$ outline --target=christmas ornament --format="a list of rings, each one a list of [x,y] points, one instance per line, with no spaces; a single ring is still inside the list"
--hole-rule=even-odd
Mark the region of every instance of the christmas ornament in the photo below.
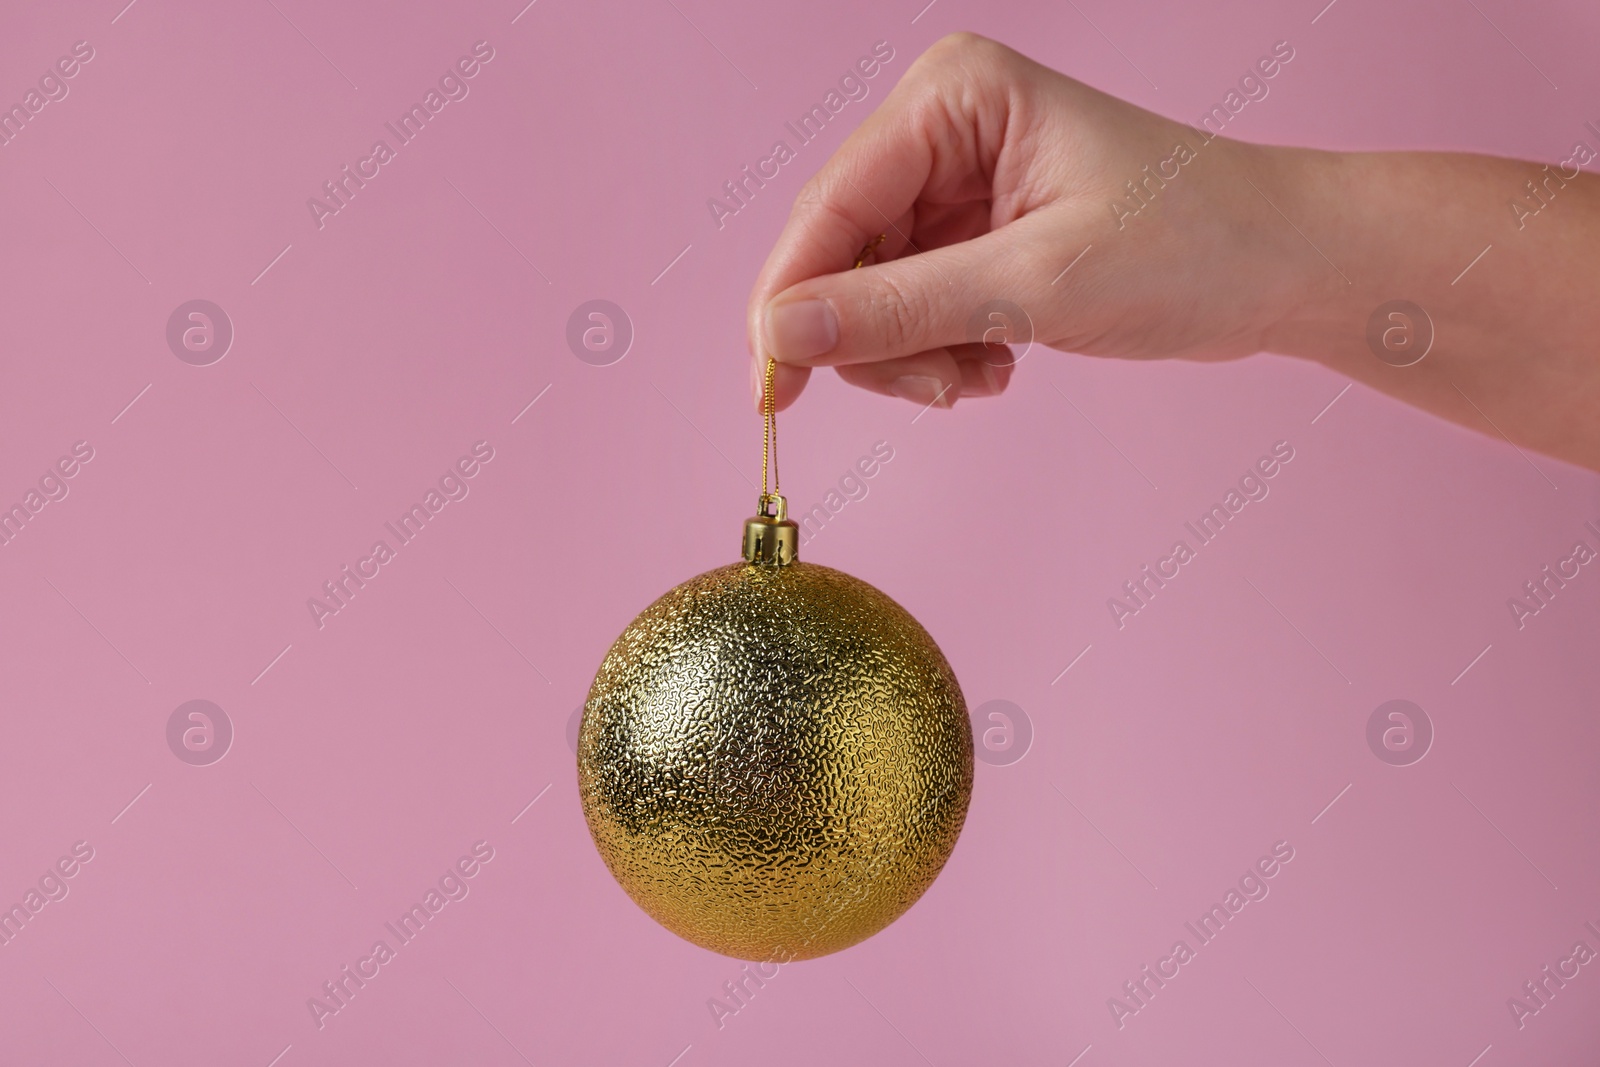
[[[647,607],[618,638],[603,661],[585,704],[578,749],[579,791],[591,834],[610,871],[635,902],[666,928],[699,945],[736,958],[785,962],[836,952],[876,933],[906,911],[930,885],[952,851],[966,815],[973,777],[973,742],[962,692],[942,652],[914,618],[885,594],[839,570],[797,560],[798,531],[777,488],[773,364],[767,364],[762,486],[757,515],[744,523],[743,561],[693,577]],[[775,479],[767,492],[768,452]]]

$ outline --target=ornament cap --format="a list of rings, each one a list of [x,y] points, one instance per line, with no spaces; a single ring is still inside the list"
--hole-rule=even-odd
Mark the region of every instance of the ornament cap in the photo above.
[[[798,557],[798,525],[787,517],[787,505],[784,497],[776,493],[763,493],[758,499],[758,514],[745,522],[742,553],[745,561],[752,563],[780,566],[794,562]]]

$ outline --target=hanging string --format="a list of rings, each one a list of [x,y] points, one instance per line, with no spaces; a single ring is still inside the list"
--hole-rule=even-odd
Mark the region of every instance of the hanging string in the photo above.
[[[762,489],[759,509],[765,514],[769,499],[780,494],[780,481],[778,475],[777,458],[774,383],[777,363],[769,357],[765,371],[762,408],[764,424],[762,474]],[[771,493],[768,492],[768,472],[769,452],[771,459],[773,482]]]
[[[769,357],[765,368],[762,400],[763,430],[762,487],[759,503],[760,513],[766,514],[769,501],[781,495],[778,469],[775,397],[775,378],[777,362]],[[886,240],[886,233],[881,233],[863,247],[856,258],[852,270],[861,268],[870,254]],[[768,489],[769,457],[771,470],[771,490]]]
[[[855,261],[853,269],[858,269],[862,267],[867,257],[880,245],[886,240],[886,233],[880,233],[879,235],[862,248]]]

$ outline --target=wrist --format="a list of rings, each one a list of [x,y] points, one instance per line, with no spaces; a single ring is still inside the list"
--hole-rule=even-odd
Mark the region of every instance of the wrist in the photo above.
[[[1361,190],[1357,159],[1350,154],[1307,149],[1251,145],[1251,179],[1257,189],[1251,192],[1260,226],[1277,229],[1282,254],[1274,261],[1273,298],[1265,309],[1268,317],[1260,332],[1261,349],[1330,364],[1347,358],[1352,340],[1359,344],[1361,308],[1373,303],[1371,274],[1355,268],[1384,258],[1383,249],[1370,247],[1374,234],[1369,214],[1383,209],[1372,202],[1372,189]]]

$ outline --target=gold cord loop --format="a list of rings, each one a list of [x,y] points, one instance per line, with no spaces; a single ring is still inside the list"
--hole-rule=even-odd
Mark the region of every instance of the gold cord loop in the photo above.
[[[777,362],[769,357],[765,370],[762,408],[764,424],[763,445],[762,488],[758,509],[761,514],[768,514],[769,503],[782,492],[778,471],[774,387]],[[772,489],[768,492],[768,476],[769,454],[772,468]]]
[[[757,509],[761,515],[777,514],[767,509],[775,504],[781,511],[783,504],[778,468],[775,397],[775,378],[777,362],[769,357],[765,367],[762,400],[763,434],[762,487]],[[886,233],[881,233],[863,247],[856,258],[852,269],[861,269],[869,255],[886,240]],[[769,490],[769,460],[771,472],[771,486]]]
[[[853,269],[858,269],[863,266],[868,255],[874,252],[874,250],[886,240],[886,233],[880,233],[870,242],[864,246],[856,258]]]

